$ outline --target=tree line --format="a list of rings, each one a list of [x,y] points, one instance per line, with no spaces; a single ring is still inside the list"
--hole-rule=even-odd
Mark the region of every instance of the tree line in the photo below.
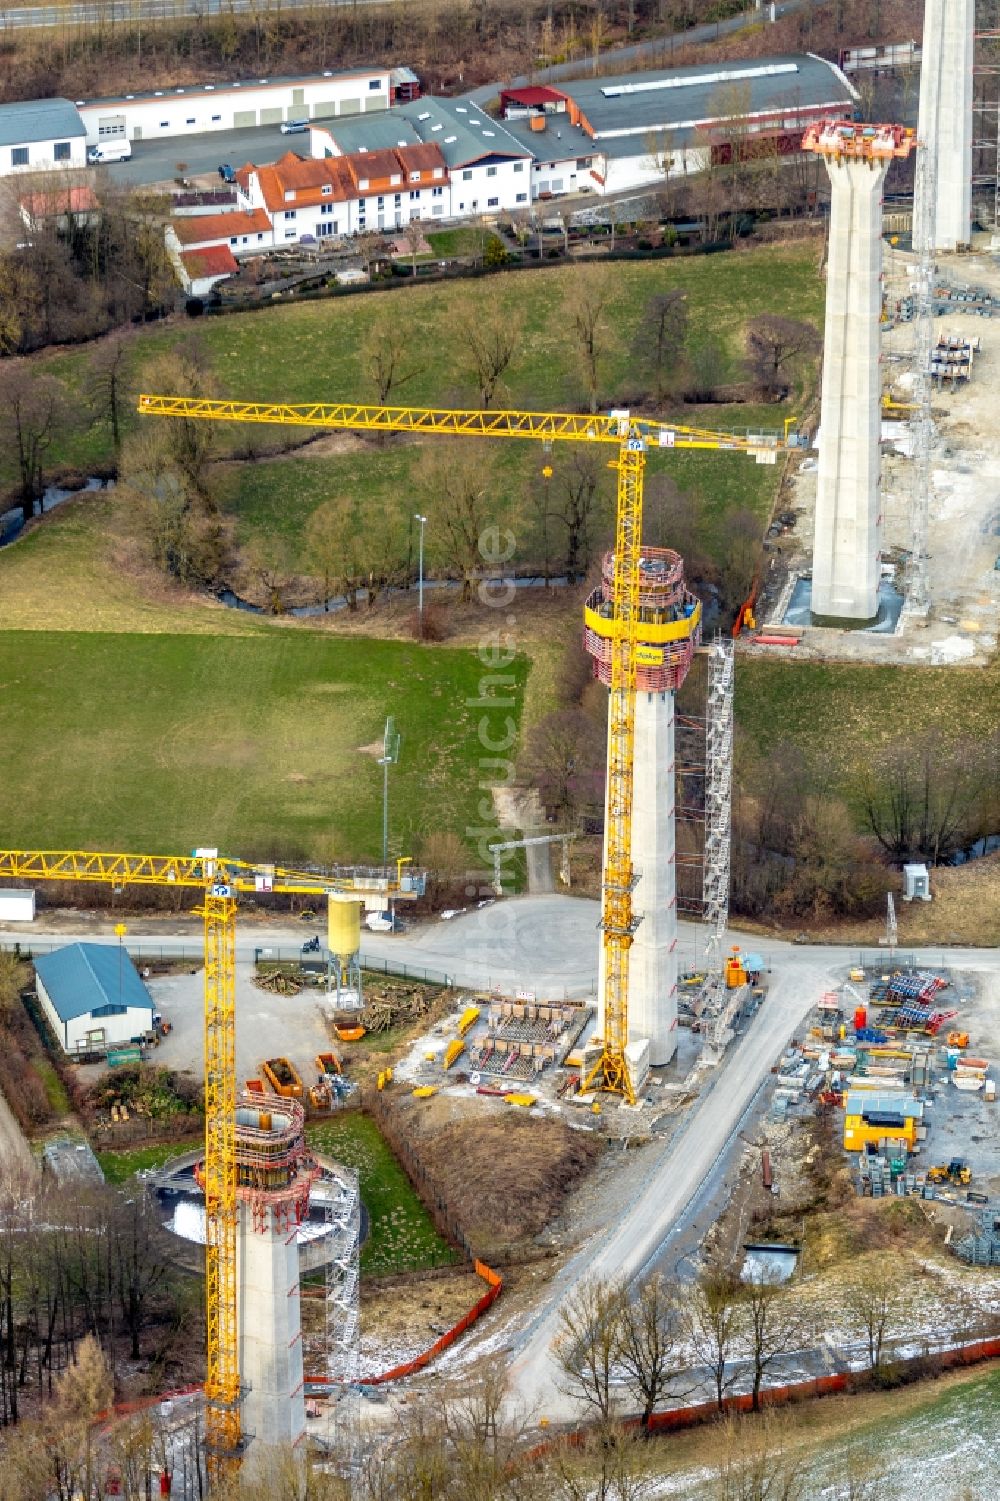
[[[120,1189],[80,1183],[57,1183],[44,1174],[40,1181],[13,1172],[0,1187],[0,1427],[13,1427],[25,1417],[36,1416],[58,1391],[59,1378],[72,1364],[89,1336],[106,1356],[110,1371],[141,1358],[145,1338],[155,1323],[157,1334],[152,1380],[161,1379],[171,1363],[184,1361],[192,1352],[186,1282],[169,1263],[167,1234],[160,1224],[157,1206],[141,1183]]]
[[[164,225],[171,209],[167,197],[147,189],[123,186],[100,170],[91,174],[90,188],[80,188],[78,174],[51,172],[39,175],[16,174],[3,180],[0,214],[10,242],[0,253],[0,356],[20,356],[51,345],[88,341],[118,326],[145,321],[172,308],[177,297],[177,282],[164,245]],[[71,195],[89,194],[75,211],[67,213]],[[26,205],[27,225],[22,218],[22,205]]]

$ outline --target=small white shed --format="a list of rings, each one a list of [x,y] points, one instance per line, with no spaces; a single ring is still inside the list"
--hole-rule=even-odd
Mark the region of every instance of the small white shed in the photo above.
[[[929,885],[929,874],[926,864],[918,863],[903,865],[903,879],[904,883],[903,900],[908,902],[914,900],[931,901],[931,895]]]
[[[35,917],[35,890],[25,890],[3,889],[0,893],[0,925],[10,922],[32,922]]]

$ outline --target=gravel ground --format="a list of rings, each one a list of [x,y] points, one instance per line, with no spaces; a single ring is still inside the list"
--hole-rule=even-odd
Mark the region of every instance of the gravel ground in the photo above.
[[[288,1056],[306,1083],[313,1082],[315,1054],[331,1045],[325,1021],[321,993],[309,988],[292,997],[281,997],[259,989],[252,983],[253,965],[238,961],[236,979],[236,1055],[238,1079],[258,1076],[262,1059],[277,1055]],[[173,1030],[156,1051],[155,1061],[174,1069],[202,1073],[204,1050],[204,1005],[203,972],[151,979],[147,984],[157,1007],[173,1024]]]

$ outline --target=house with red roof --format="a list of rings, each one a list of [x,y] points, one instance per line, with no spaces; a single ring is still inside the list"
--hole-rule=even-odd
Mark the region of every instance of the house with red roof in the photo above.
[[[31,233],[53,225],[59,233],[67,233],[71,226],[79,229],[98,222],[99,202],[93,190],[88,184],[47,191],[28,192],[19,199],[19,214],[27,230]]]
[[[165,230],[167,247],[177,253],[220,245],[228,246],[234,256],[251,254],[271,247],[274,242],[270,217],[262,210],[251,210],[174,217]]]
[[[266,213],[273,227],[273,244],[278,245],[354,234],[362,231],[403,229],[412,219],[424,217],[436,190],[444,198],[448,177],[447,165],[437,145],[401,144],[394,147],[347,155],[304,159],[290,152],[273,164],[244,166],[236,172],[237,200],[244,213]]]
[[[180,252],[178,258],[180,265],[180,280],[185,291],[191,296],[200,297],[207,295],[218,282],[238,272],[239,266],[229,245],[216,244],[200,248]]]

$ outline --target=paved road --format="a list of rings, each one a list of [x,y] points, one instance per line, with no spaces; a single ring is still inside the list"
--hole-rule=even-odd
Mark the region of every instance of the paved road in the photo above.
[[[260,11],[259,0],[105,0],[80,0],[64,5],[17,6],[2,11],[2,22],[5,27],[13,29],[97,25],[111,27],[129,22],[173,20],[192,16],[200,18],[230,12],[243,13]],[[315,0],[281,0],[285,9],[312,8]],[[354,8],[358,0],[324,0],[330,8]],[[365,6],[389,4],[394,0],[362,0]]]
[[[763,4],[721,21],[699,25],[684,31],[659,37],[649,41],[607,51],[599,56],[596,72],[600,74],[613,64],[617,71],[622,63],[635,63],[637,71],[653,59],[659,67],[672,57],[674,50],[718,40],[771,19],[771,5]],[[530,84],[546,84],[579,77],[581,66],[586,66],[587,58],[579,58],[571,62],[552,65],[504,83],[504,87],[523,87]],[[773,19],[778,19],[821,2],[821,0],[783,0],[775,6]],[[471,91],[466,97],[480,105],[497,96],[500,85],[495,82]]]
[[[572,1404],[559,1392],[559,1372],[550,1348],[559,1331],[560,1307],[576,1286],[590,1278],[635,1280],[652,1263],[715,1166],[766,1079],[777,1056],[831,979],[831,968],[820,958],[791,964],[773,974],[767,1000],[750,1028],[716,1073],[708,1091],[690,1113],[681,1131],[654,1157],[655,1148],[646,1148],[647,1183],[627,1218],[603,1228],[570,1261],[553,1283],[544,1311],[520,1337],[510,1369],[510,1387],[529,1410],[555,1419],[573,1416]]]

